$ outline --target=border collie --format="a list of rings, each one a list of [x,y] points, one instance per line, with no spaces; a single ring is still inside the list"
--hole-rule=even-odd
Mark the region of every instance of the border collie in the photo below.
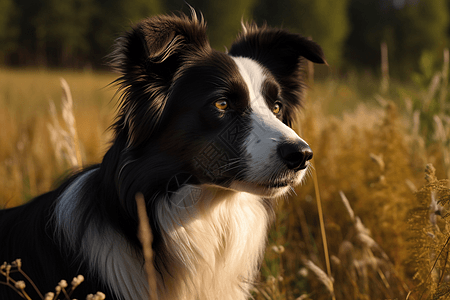
[[[72,176],[58,188],[22,206],[0,211],[0,261],[11,261],[21,257],[24,269],[42,292],[53,291],[59,280],[82,274],[87,278],[75,291],[73,298],[84,298],[87,294],[102,290],[111,300],[147,299],[150,292],[146,279],[141,245],[137,237],[138,221],[135,194],[144,194],[153,236],[154,263],[159,299],[248,299],[263,256],[268,228],[273,217],[273,199],[286,194],[304,178],[313,151],[290,127],[296,109],[300,107],[304,85],[302,81],[302,66],[306,59],[316,63],[325,63],[323,52],[317,44],[302,36],[266,26],[259,27],[252,23],[243,25],[243,31],[226,54],[209,47],[204,19],[193,12],[191,17],[185,15],[157,16],[143,20],[117,40],[111,56],[111,66],[121,75],[117,80],[121,100],[116,120],[112,127],[114,134],[112,144],[100,164],[92,166]],[[22,299],[10,288],[0,284],[0,299]],[[29,284],[26,289],[33,299],[39,299]]]

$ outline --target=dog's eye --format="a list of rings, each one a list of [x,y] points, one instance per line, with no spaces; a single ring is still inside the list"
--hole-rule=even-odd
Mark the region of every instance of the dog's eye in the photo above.
[[[215,102],[215,106],[220,110],[224,110],[228,108],[228,102],[225,100],[219,100]]]
[[[273,107],[272,110],[272,111],[274,114],[278,114],[280,113],[282,108],[282,104],[278,102],[276,102]]]

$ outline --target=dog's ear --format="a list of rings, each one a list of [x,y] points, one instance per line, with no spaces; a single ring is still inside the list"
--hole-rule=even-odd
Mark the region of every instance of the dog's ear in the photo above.
[[[315,63],[327,64],[321,47],[309,39],[293,33],[280,29],[271,28],[267,26],[258,27],[255,23],[250,24],[243,24],[243,32],[233,44],[230,49],[229,54],[236,57],[247,57],[255,60],[268,69],[279,83],[282,89],[282,97],[287,101],[289,106],[285,111],[284,119],[287,123],[291,122],[293,115],[293,108],[301,107],[302,96],[302,92],[304,88],[302,71],[305,59]]]
[[[163,113],[168,91],[175,76],[185,60],[191,55],[204,51],[209,51],[210,47],[206,33],[206,25],[202,17],[198,18],[193,10],[190,18],[184,15],[178,16],[158,16],[149,18],[139,23],[123,36],[118,39],[110,56],[110,66],[121,75],[115,82],[119,86],[119,90],[122,94],[118,117],[113,127],[117,134],[124,131],[128,137],[127,146],[136,146],[151,135],[155,130]]]

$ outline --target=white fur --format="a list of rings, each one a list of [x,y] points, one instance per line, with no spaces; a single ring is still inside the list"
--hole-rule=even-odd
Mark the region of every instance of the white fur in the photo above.
[[[195,206],[184,207],[169,205],[167,201],[160,201],[157,214],[161,225],[167,248],[175,254],[176,259],[171,265],[174,269],[172,276],[162,275],[165,277],[166,293],[162,299],[199,299],[242,300],[249,298],[248,292],[258,272],[258,263],[262,260],[269,221],[267,210],[258,196],[205,185],[202,188],[201,198],[197,201]],[[182,192],[188,194],[199,187],[186,186],[182,188]]]

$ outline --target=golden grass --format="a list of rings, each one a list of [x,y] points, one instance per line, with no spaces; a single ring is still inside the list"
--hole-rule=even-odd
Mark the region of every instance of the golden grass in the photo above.
[[[112,101],[115,90],[108,86],[115,77],[111,74],[104,74],[65,72],[56,72],[0,70],[0,179],[0,207],[9,207],[21,204],[33,197],[50,189],[61,175],[65,173],[71,165],[57,160],[48,127],[49,124],[54,124],[50,110],[50,102],[55,103],[55,107],[59,116],[59,121],[63,124],[61,99],[63,92],[60,83],[60,78],[64,78],[69,84],[74,101],[74,112],[80,145],[81,159],[85,165],[99,162],[106,149],[110,136],[107,130],[112,121],[115,105]],[[67,126],[62,127],[67,130]]]
[[[414,299],[445,299],[450,290],[449,254],[450,234],[447,216],[450,191],[447,181],[438,179],[447,178],[450,173],[450,119],[442,112],[430,117],[434,123],[433,134],[424,133],[423,114],[428,112],[415,110],[403,91],[386,98],[358,90],[351,77],[346,84],[331,80],[317,83],[308,94],[308,102],[298,122],[297,130],[314,151],[316,187],[311,177],[288,201],[280,201],[277,210],[277,218],[271,233],[259,284],[255,290],[255,299]],[[112,120],[116,102],[110,102],[115,91],[105,87],[114,79],[114,75],[106,74],[1,70],[0,75],[0,202],[0,207],[16,206],[50,189],[54,182],[73,165],[63,160],[58,161],[48,128],[49,124],[56,124],[50,112],[49,100],[54,101],[58,124],[65,124],[62,117],[60,77],[66,78],[72,92],[80,155],[83,165],[99,162],[106,149],[110,135],[106,131]],[[426,181],[424,171],[426,163],[432,163],[436,169],[432,173],[429,167]],[[432,87],[423,92],[425,102],[429,103],[429,89],[439,89]],[[323,226],[321,230],[319,210],[323,210]],[[320,191],[321,205],[317,206],[315,201]],[[369,99],[370,104],[362,104],[361,99]],[[323,231],[329,247],[324,247]],[[58,125],[65,130],[70,130],[70,126]]]

